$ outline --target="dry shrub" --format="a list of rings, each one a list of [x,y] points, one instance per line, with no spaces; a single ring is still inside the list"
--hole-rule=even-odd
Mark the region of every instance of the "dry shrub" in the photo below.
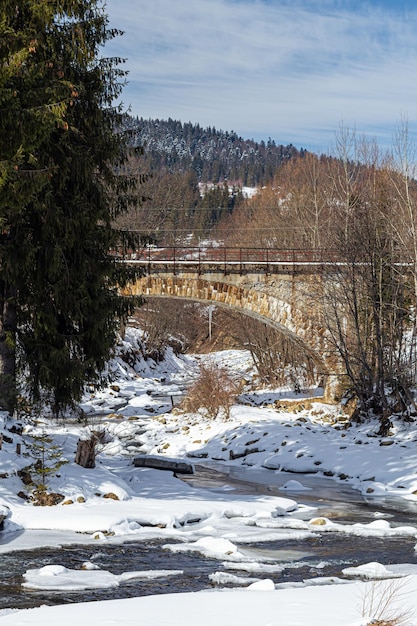
[[[362,616],[369,619],[368,626],[406,626],[410,624],[411,612],[405,605],[404,597],[409,593],[405,589],[407,582],[407,578],[392,579],[381,581],[374,581],[366,585],[365,591],[362,598]]]
[[[239,389],[239,385],[225,368],[214,362],[208,362],[201,365],[198,377],[194,384],[190,387],[181,407],[185,412],[195,412],[202,411],[211,419],[215,419],[221,412],[227,420],[230,416],[230,410],[236,399]]]

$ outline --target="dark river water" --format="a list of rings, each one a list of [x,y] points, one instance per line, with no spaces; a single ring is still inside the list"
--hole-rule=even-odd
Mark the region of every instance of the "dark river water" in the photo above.
[[[275,574],[252,574],[234,569],[228,570],[223,561],[205,557],[194,552],[174,553],[162,547],[167,541],[131,541],[118,545],[85,546],[79,545],[14,552],[0,556],[0,608],[19,608],[85,601],[125,598],[147,595],[203,590],[213,586],[208,575],[219,571],[244,577],[271,578],[277,583],[294,582],[318,577],[337,576],[343,578],[341,569],[373,561],[387,565],[395,563],[417,563],[416,537],[375,538],[350,536],[340,533],[319,533],[307,539],[273,541],[245,544],[242,549],[259,558],[268,558],[270,563],[282,565],[282,572]],[[249,469],[233,468],[221,473],[210,467],[199,467],[194,475],[183,479],[194,485],[216,490],[228,485],[234,487],[235,493],[283,495],[318,509],[316,513],[339,522],[357,522],[368,523],[379,517],[386,518],[393,525],[417,525],[417,505],[413,503],[377,499],[367,502],[347,485],[313,476],[296,476]],[[104,570],[117,574],[131,571],[155,569],[183,570],[183,574],[152,580],[132,580],[114,589],[70,592],[44,592],[22,590],[22,573],[28,569],[57,564],[78,570],[84,561],[91,561]],[[312,491],[289,493],[279,489],[288,481],[296,479]]]

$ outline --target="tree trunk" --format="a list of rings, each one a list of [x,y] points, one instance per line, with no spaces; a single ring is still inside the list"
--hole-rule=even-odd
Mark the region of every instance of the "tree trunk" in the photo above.
[[[16,403],[16,374],[15,351],[15,341],[17,320],[14,293],[14,289],[8,284],[1,280],[0,285],[0,407],[12,413]]]
[[[85,468],[95,468],[95,458],[96,454],[95,450],[96,440],[92,438],[87,440],[78,440],[76,455],[75,459],[75,463]]]

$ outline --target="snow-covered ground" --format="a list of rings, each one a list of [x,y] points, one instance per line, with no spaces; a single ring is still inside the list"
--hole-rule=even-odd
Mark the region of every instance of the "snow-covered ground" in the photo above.
[[[376,422],[349,426],[340,407],[324,405],[312,393],[293,394],[291,390],[246,391],[232,409],[230,419],[207,420],[204,416],[171,410],[180,390],[195,376],[199,359],[214,358],[249,382],[253,373],[247,353],[232,351],[206,357],[175,357],[170,351],[161,365],[130,358],[139,342],[138,330],[128,329],[124,345],[110,366],[115,381],[104,390],[87,393],[82,406],[89,416],[87,426],[74,420],[54,424],[44,417],[25,425],[23,436],[15,432],[16,423],[5,414],[0,415],[0,433],[5,434],[0,455],[0,516],[7,516],[0,537],[1,554],[37,546],[82,543],[89,545],[111,544],[130,540],[160,539],[171,552],[195,551],[227,563],[229,571],[235,568],[236,576],[220,571],[211,573],[213,591],[39,608],[17,612],[0,611],[0,626],[11,624],[51,624],[59,620],[62,626],[77,620],[91,624],[138,624],[146,625],[195,626],[211,625],[286,626],[301,624],[342,626],[365,625],[372,619],[388,619],[382,602],[391,597],[387,610],[405,614],[402,623],[417,624],[417,566],[409,564],[366,563],[340,572],[340,578],[319,578],[290,586],[280,583],[281,568],[269,560],[256,557],[245,549],[246,544],[308,537],[328,532],[374,537],[405,536],[417,537],[417,525],[395,526],[381,516],[368,523],[341,523],[319,516],[316,509],[300,504],[300,496],[308,487],[303,472],[330,477],[339,485],[349,485],[369,497],[398,497],[417,502],[417,422],[395,420],[389,437],[378,437]],[[280,484],[282,495],[244,495],[226,483],[221,490],[196,488],[165,471],[132,466],[133,457],[147,454],[195,463],[215,462],[221,467],[240,467],[262,479]],[[22,585],[28,590],[112,589],[129,580],[176,576],[177,570],[127,571],[117,576],[88,562],[78,571],[54,564],[22,572]],[[45,477],[49,491],[64,496],[57,506],[34,506],[21,496],[28,492],[17,472],[32,463],[24,451],[46,434],[54,440],[44,451],[47,464],[54,465],[58,448],[67,462]],[[85,469],[73,463],[78,440],[94,433],[103,433],[95,469]],[[291,479],[281,479],[285,470],[293,472]],[[16,444],[21,444],[22,455],[16,455]],[[298,405],[285,405],[292,396]]]

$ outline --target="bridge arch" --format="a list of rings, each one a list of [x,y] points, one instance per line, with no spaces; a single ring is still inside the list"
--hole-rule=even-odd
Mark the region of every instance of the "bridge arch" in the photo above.
[[[198,275],[184,272],[179,275],[158,272],[138,279],[124,290],[125,294],[190,300],[238,310],[242,313],[263,322],[287,335],[313,357],[325,381],[325,400],[336,400],[338,381],[338,369],[329,346],[326,332],[318,317],[316,309],[308,300],[305,290],[295,289],[293,282],[281,277],[272,281],[263,279],[259,282],[252,277],[217,275]]]

